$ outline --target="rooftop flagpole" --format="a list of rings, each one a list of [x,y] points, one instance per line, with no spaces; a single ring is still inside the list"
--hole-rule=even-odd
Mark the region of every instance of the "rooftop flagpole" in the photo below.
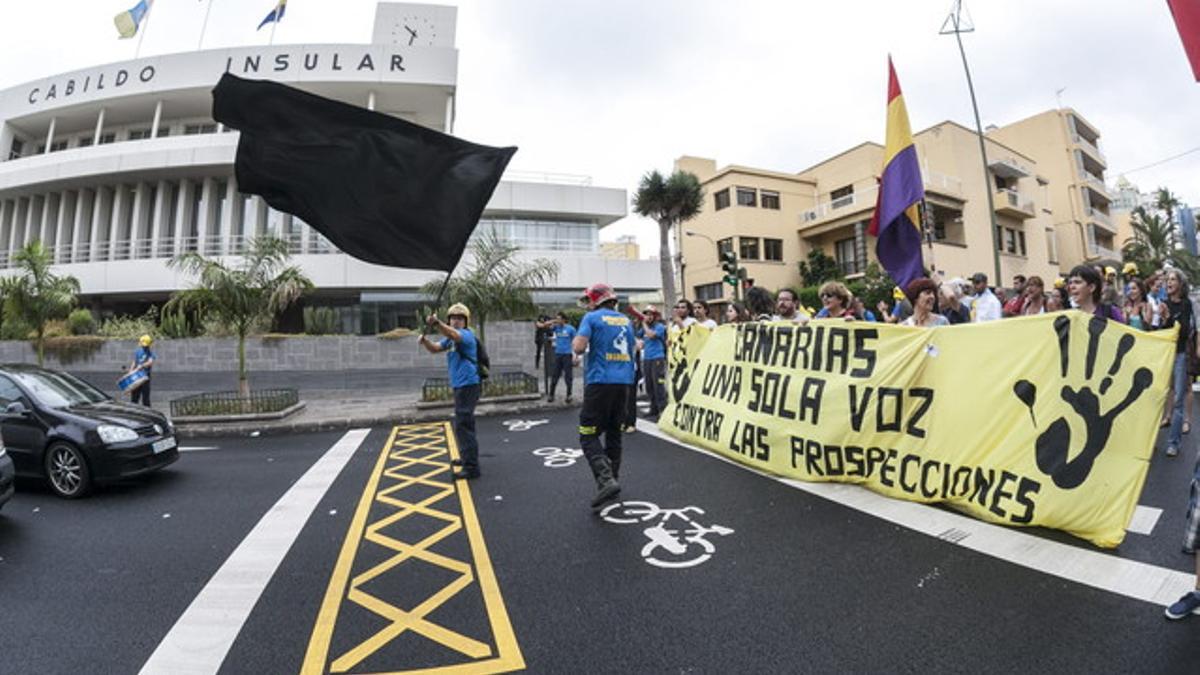
[[[275,18],[272,23],[272,28],[269,39],[269,45],[273,45],[274,42],[275,32],[280,21],[281,17],[279,13],[279,10],[281,3],[277,3],[275,10]]]
[[[201,51],[204,36],[205,36],[207,25],[214,0],[205,0],[207,4],[204,18],[197,47],[197,51]]]
[[[945,21],[940,31],[941,35],[954,34],[957,41],[965,72],[971,101],[973,109],[983,166],[984,186],[987,201],[992,234],[995,283],[998,287],[1002,283],[999,250],[1000,243],[993,194],[993,187],[989,175],[985,141],[972,80],[961,37],[962,32],[974,32],[974,27],[969,17],[964,26],[962,19],[962,0],[955,0],[950,14]]]
[[[145,17],[138,30],[138,41],[135,50],[135,59],[139,58],[143,40],[152,16],[154,0],[147,0],[147,9]]]

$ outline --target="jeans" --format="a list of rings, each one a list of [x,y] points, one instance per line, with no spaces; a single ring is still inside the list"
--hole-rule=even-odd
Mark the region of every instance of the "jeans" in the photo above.
[[[667,404],[667,395],[665,383],[666,371],[666,359],[660,359],[644,360],[643,369],[645,380],[645,386],[651,406],[649,411],[651,415],[658,415],[664,410]]]
[[[481,386],[477,384],[454,389],[454,430],[458,441],[460,454],[463,464],[463,470],[469,473],[475,473],[479,472],[478,453],[478,445],[476,435],[475,409],[481,394]]]
[[[560,377],[565,375],[566,389],[566,394],[569,399],[572,395],[573,387],[573,354],[556,354],[554,356],[554,369],[549,390],[549,397],[554,398]]]
[[[1173,404],[1168,439],[1168,446],[1177,448],[1181,446],[1182,427],[1184,416],[1186,393],[1191,384],[1191,379],[1187,373],[1188,357],[1186,352],[1175,355],[1172,380],[1173,384]]]
[[[151,390],[151,381],[148,376],[146,381],[136,389],[134,391],[131,398],[132,403],[136,404],[141,403],[147,407],[151,406],[150,398]]]

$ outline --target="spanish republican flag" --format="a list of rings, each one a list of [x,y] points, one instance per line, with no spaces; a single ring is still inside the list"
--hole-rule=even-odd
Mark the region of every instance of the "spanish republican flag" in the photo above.
[[[1200,0],[1167,0],[1196,80],[1200,82]]]
[[[904,99],[889,55],[888,109],[884,158],[876,205],[868,232],[877,238],[876,249],[877,257],[891,276],[902,289],[911,281],[925,276],[921,251],[922,236],[920,226],[919,205],[924,198],[923,184]]]

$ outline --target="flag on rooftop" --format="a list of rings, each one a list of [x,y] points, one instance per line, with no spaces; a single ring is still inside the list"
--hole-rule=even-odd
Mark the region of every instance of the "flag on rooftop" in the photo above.
[[[1196,81],[1200,82],[1200,0],[1167,0],[1173,16]]]
[[[325,98],[278,83],[243,79],[225,73],[213,92],[213,119],[241,132],[235,160],[235,176],[240,192],[261,195],[271,207],[302,219],[345,253],[370,263],[415,269],[452,271],[463,254],[469,238],[516,148],[478,145],[404,120]]]
[[[114,23],[119,33],[121,39],[133,38],[137,33],[142,21],[148,13],[154,0],[141,0],[132,8],[118,14],[114,17]]]
[[[921,252],[920,205],[924,198],[924,190],[918,160],[904,101],[895,71],[889,55],[888,106],[885,147],[882,174],[878,188],[877,201],[868,232],[877,238],[876,251],[878,259],[899,286],[904,289],[910,281],[925,276]]]
[[[284,16],[286,5],[286,0],[279,0],[277,4],[259,24],[257,30],[259,30],[269,23],[274,22],[278,23]]]

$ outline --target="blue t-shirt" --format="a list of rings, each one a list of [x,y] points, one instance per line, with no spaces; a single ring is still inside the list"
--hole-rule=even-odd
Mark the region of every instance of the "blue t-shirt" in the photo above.
[[[155,356],[151,350],[147,347],[140,347],[135,351],[134,358],[134,366],[139,366],[155,358]],[[143,369],[147,375],[150,375],[152,370],[152,366]]]
[[[447,349],[447,356],[449,375],[451,387],[455,389],[472,385],[480,384],[477,367],[477,343],[475,337],[470,329],[464,328],[458,330],[462,340],[456,343],[449,338],[444,338],[440,343],[443,349]]]
[[[555,355],[569,355],[573,353],[571,344],[573,339],[577,332],[575,328],[569,324],[564,324],[563,326],[555,327],[553,332],[554,338]]]
[[[666,355],[665,344],[666,331],[665,326],[662,322],[654,322],[644,327],[642,335],[643,341],[643,360],[650,360],[665,359]],[[646,330],[651,330],[656,333],[656,337],[651,338],[647,334]]]
[[[635,368],[633,357],[635,342],[631,319],[607,307],[589,312],[581,322],[578,335],[589,339],[589,350],[585,373],[585,384],[634,384]]]

